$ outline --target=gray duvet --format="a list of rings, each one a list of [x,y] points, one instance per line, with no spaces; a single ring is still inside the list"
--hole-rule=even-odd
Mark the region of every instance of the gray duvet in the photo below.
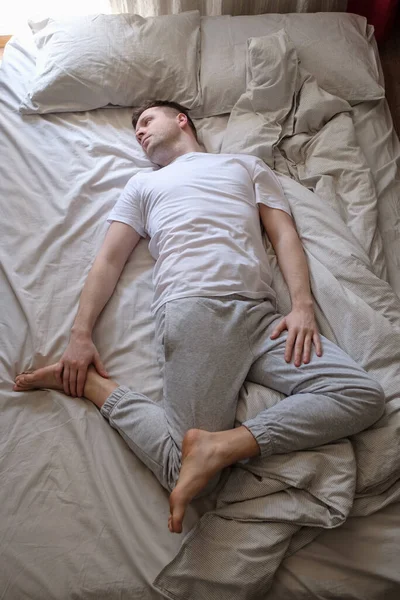
[[[248,46],[248,88],[232,110],[221,146],[221,152],[241,152],[255,154],[278,171],[307,255],[320,331],[342,348],[380,382],[386,394],[387,406],[384,416],[371,428],[349,439],[306,451],[260,459],[232,468],[217,501],[216,509],[205,514],[187,536],[178,554],[155,579],[155,586],[168,597],[225,600],[259,599],[270,588],[273,577],[281,561],[309,542],[324,529],[338,527],[350,516],[364,516],[400,499],[400,301],[387,282],[381,235],[378,228],[376,192],[365,159],[357,144],[349,105],[319,88],[314,78],[301,68],[291,42],[283,30],[273,36],[252,39]],[[248,383],[243,389],[238,416],[239,422],[282,399],[278,393]],[[274,267],[274,284],[278,297],[278,308],[284,315],[290,311],[290,297],[267,239],[267,250]]]

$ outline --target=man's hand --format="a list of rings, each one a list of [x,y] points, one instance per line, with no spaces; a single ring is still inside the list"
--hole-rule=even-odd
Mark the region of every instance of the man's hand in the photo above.
[[[270,337],[272,339],[276,339],[284,330],[288,330],[288,335],[285,350],[285,359],[287,363],[291,361],[293,347],[294,349],[294,363],[296,367],[300,366],[303,358],[304,365],[310,361],[312,341],[316,348],[317,356],[322,356],[322,346],[315,319],[314,311],[311,306],[310,308],[293,308],[291,312],[281,320],[275,328]]]
[[[83,396],[88,366],[93,363],[98,373],[103,377],[108,378],[108,375],[101,360],[98,352],[89,334],[72,334],[68,345],[60,361],[63,368],[61,375],[65,394],[75,397],[79,397]]]

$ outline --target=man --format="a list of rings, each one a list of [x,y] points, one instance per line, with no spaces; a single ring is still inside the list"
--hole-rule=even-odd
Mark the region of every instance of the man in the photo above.
[[[185,508],[190,501],[215,489],[224,467],[246,459],[314,447],[358,432],[378,421],[384,410],[383,388],[338,347],[317,333],[306,258],[281,186],[273,172],[256,156],[203,153],[197,139],[196,130],[185,108],[173,102],[154,102],[134,112],[132,120],[138,142],[152,162],[162,168],[149,173],[140,173],[130,179],[110,215],[111,224],[85,284],[67,348],[59,363],[16,377],[15,392],[35,388],[53,388],[90,399],[170,493],[169,531],[181,532]],[[111,296],[127,259],[141,237],[150,236],[149,249],[156,260],[153,277],[155,292],[152,306],[164,380],[164,401],[162,405],[109,379],[91,338],[96,319]],[[288,397],[234,429],[238,393],[245,379],[280,391]],[[276,297],[271,287],[271,271],[262,241],[260,217],[273,247],[291,295],[292,311],[284,318],[276,312]]]

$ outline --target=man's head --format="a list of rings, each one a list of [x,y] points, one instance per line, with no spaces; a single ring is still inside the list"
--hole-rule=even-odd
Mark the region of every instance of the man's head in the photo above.
[[[174,102],[164,101],[154,101],[134,110],[132,116],[132,124],[135,130],[136,136],[144,151],[154,163],[164,166],[168,164],[178,156],[193,151],[201,151],[197,138],[197,132],[186,108]]]

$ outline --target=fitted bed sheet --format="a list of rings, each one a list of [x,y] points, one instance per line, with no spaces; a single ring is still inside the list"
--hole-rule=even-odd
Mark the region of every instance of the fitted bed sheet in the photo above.
[[[2,599],[128,598],[161,598],[151,583],[162,568],[175,556],[183,539],[200,516],[214,505],[215,496],[191,503],[182,535],[171,535],[167,529],[168,495],[90,403],[53,391],[11,392],[15,373],[57,361],[65,348],[83,285],[107,229],[106,218],[125,183],[138,169],[153,169],[135,141],[130,123],[130,109],[101,109],[85,113],[23,117],[17,111],[33,72],[35,51],[30,39],[13,39],[6,50],[0,76],[1,217],[1,351],[0,400],[2,404],[0,469],[3,483],[0,489],[1,538],[0,589]],[[397,503],[365,518],[351,518],[337,530],[323,532],[316,540],[282,563],[267,598],[366,598],[394,598],[400,583],[395,557],[400,554],[400,511]],[[93,336],[103,361],[113,378],[161,401],[161,385],[154,350],[154,326],[150,311],[152,261],[144,239],[127,263],[114,294],[99,319]],[[391,238],[384,247],[390,283],[396,289],[398,228],[392,218],[397,209],[399,149],[385,100],[358,105],[353,113],[358,138],[372,170],[379,197],[381,231]],[[224,116],[195,121],[207,151],[219,152],[228,117]]]

